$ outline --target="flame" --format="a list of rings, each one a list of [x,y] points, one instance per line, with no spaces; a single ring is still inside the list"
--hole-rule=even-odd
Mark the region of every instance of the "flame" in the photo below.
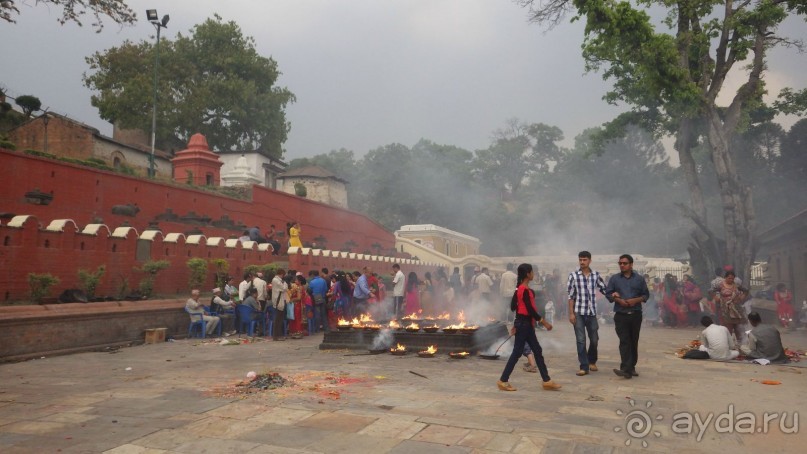
[[[436,354],[437,350],[437,349],[434,345],[430,345],[424,352],[430,354]]]
[[[435,324],[432,324],[434,325],[423,327],[426,328],[432,328],[439,329],[439,325]]]
[[[435,317],[430,315],[425,317],[424,316],[424,320],[429,321],[434,321],[435,319]]]
[[[398,320],[391,320],[388,325],[389,328],[392,329],[398,329],[400,328],[400,324],[396,321]]]
[[[361,314],[360,317],[359,321],[362,323],[366,323],[373,322],[373,321],[372,317],[367,314]]]
[[[358,319],[357,318],[353,318],[351,322],[352,325],[359,325],[360,323]]]
[[[381,325],[377,324],[368,324],[363,326],[366,328],[375,329],[380,329],[381,327]]]
[[[412,314],[406,315],[402,317],[402,320],[408,320],[417,319],[419,315],[413,312]]]
[[[414,330],[418,330],[420,329],[419,325],[415,323],[412,323],[406,326],[407,331],[408,330],[410,329]]]
[[[460,322],[464,322],[465,320],[464,311],[460,311],[457,316],[457,318]]]
[[[391,347],[391,351],[406,351],[406,347],[398,343],[397,345],[396,343],[396,347],[392,348]]]
[[[351,324],[351,323],[344,319],[340,317],[338,320],[338,325],[341,326],[350,326]]]
[[[437,319],[442,320],[448,320],[451,318],[449,312],[444,312],[444,313],[438,316],[437,315]]]
[[[470,354],[469,352],[465,351],[461,352],[458,352],[452,354],[455,356],[469,356]]]

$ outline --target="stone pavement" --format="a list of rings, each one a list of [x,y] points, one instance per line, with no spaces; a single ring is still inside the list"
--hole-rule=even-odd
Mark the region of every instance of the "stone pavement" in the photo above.
[[[722,418],[725,427],[748,429],[738,422],[742,413],[756,418],[755,426],[762,430],[764,413],[787,413],[785,431],[794,426],[793,411],[807,412],[807,369],[781,366],[757,366],[677,359],[672,352],[698,335],[695,329],[643,328],[640,346],[639,377],[626,381],[610,372],[618,363],[617,341],[611,324],[600,327],[600,371],[578,378],[573,331],[568,324],[559,323],[553,332],[538,332],[553,379],[565,387],[557,393],[539,388],[539,376],[516,369],[510,381],[519,391],[508,393],[495,388],[505,360],[399,357],[344,351],[318,351],[321,336],[284,342],[258,341],[233,347],[187,340],[127,348],[112,352],[86,353],[0,365],[0,451],[4,453],[303,453],[600,453],[642,450],[648,452],[803,452],[807,430],[784,434],[775,418],[766,431],[750,434],[718,433],[712,418],[698,441],[696,425],[691,435],[672,432],[673,415],[697,412],[700,418],[735,412]],[[245,395],[234,386],[250,371],[280,373],[296,385]],[[807,333],[800,331],[785,334],[786,346],[803,349],[807,346]],[[782,381],[777,387],[761,384],[765,378]]]

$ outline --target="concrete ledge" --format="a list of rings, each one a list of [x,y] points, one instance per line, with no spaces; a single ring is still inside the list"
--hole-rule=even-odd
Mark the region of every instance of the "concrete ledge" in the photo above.
[[[184,311],[185,300],[171,300],[129,301],[0,307],[0,362],[12,361],[92,350],[112,346],[144,342],[145,329],[165,327],[169,337],[186,337],[190,317]]]

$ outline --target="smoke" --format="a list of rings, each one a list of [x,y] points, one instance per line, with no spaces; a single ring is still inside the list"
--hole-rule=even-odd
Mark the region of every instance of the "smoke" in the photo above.
[[[394,338],[392,331],[387,328],[383,328],[378,334],[374,340],[372,344],[371,350],[377,350],[389,348],[392,345]]]

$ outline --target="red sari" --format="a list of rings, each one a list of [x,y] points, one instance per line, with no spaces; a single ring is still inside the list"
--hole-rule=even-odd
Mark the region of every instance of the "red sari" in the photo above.
[[[791,304],[793,296],[789,290],[785,289],[783,292],[775,291],[774,294],[774,299],[777,305],[777,312],[780,322],[783,327],[787,327],[793,321],[794,311]]]
[[[296,334],[300,334],[303,332],[302,325],[303,320],[302,307],[304,303],[303,297],[306,293],[304,288],[295,283],[292,288],[291,300],[294,304],[294,320],[289,320],[288,329],[290,335]]]

